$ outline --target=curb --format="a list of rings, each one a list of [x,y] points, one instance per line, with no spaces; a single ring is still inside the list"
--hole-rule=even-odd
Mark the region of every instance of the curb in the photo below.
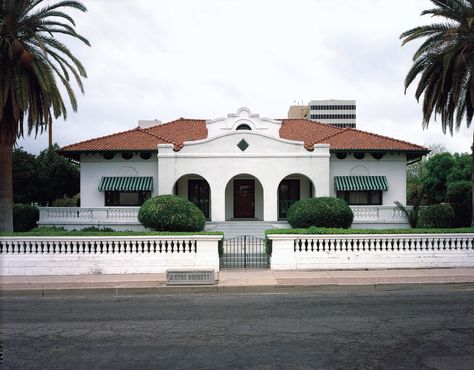
[[[165,295],[188,294],[254,294],[277,293],[283,294],[296,293],[350,293],[389,292],[412,291],[459,291],[474,290],[474,282],[430,283],[415,283],[396,283],[392,284],[386,283],[379,284],[375,283],[356,285],[339,285],[335,284],[317,285],[271,285],[249,286],[221,286],[217,285],[211,286],[203,286],[199,285],[193,286],[171,286],[149,287],[121,287],[99,288],[72,288],[24,289],[0,290],[0,297],[19,297],[23,296],[42,297],[90,296],[95,295],[125,296],[130,295]]]

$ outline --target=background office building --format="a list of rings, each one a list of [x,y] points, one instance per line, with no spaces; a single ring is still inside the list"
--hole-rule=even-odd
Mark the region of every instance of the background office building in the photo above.
[[[335,100],[311,100],[308,105],[296,105],[290,106],[288,113],[288,118],[293,119],[303,118],[312,120],[342,128],[347,127],[356,128],[356,100]]]

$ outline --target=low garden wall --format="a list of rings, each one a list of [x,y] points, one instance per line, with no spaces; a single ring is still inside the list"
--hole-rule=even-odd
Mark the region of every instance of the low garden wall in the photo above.
[[[267,234],[268,239],[272,241],[271,269],[280,270],[315,269],[319,270],[356,269],[409,268],[474,267],[474,233],[464,234],[357,234],[329,235],[277,234]]]
[[[66,275],[99,274],[163,273],[168,269],[210,269],[219,270],[218,242],[222,239],[222,235],[191,235],[189,236],[121,236],[113,237],[109,236],[79,237],[42,236],[22,237],[0,237],[0,276],[17,275]]]

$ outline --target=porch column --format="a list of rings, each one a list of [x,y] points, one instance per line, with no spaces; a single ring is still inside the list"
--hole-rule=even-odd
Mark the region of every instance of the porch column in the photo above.
[[[278,196],[277,192],[278,184],[269,181],[267,182],[262,182],[263,192],[264,196],[263,205],[263,221],[278,221]]]
[[[170,158],[166,156],[171,154],[175,155],[172,144],[159,144],[158,146],[157,165],[158,179],[156,188],[154,190],[158,195],[173,194],[173,188],[175,183],[178,179],[176,175],[175,166],[175,158]]]
[[[317,166],[313,171],[315,175],[310,179],[313,181],[315,188],[315,197],[330,196],[330,144],[315,144],[314,156],[318,157]]]
[[[209,179],[208,181],[211,191],[211,221],[225,221],[225,190],[226,184],[222,183],[217,180],[213,181]]]

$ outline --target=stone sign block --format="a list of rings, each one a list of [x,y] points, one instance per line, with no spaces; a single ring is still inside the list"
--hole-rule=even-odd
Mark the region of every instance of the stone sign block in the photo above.
[[[211,285],[216,284],[215,275],[215,270],[201,270],[197,271],[181,270],[167,270],[166,273],[167,281],[167,285]]]

